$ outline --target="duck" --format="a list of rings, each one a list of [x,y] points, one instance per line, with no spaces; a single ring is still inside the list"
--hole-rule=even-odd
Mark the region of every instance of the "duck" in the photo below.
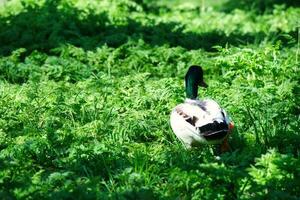
[[[201,66],[195,65],[189,66],[189,68],[185,76],[185,88],[186,98],[183,103],[178,104],[171,112],[170,119],[171,128],[177,137],[184,145],[187,149],[204,144],[219,144],[219,152],[223,153],[230,150],[230,147],[228,143],[228,136],[233,131],[234,125],[233,121],[230,118],[225,110],[214,100],[206,98],[202,100],[198,99],[198,87],[208,88],[208,86],[203,79],[203,70]]]

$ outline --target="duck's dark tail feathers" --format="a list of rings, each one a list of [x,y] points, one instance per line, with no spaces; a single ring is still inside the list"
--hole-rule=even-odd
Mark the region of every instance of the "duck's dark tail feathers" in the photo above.
[[[201,127],[199,127],[200,133],[205,139],[209,141],[210,140],[218,140],[222,139],[227,135],[229,130],[228,129],[228,125],[224,122],[226,121],[221,122],[213,121],[215,122],[211,123],[205,125]]]

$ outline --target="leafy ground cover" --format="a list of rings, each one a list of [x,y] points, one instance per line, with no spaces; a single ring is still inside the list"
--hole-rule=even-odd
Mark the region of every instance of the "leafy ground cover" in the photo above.
[[[11,0],[0,8],[0,199],[218,199],[300,199],[299,77],[299,29],[300,9],[297,1],[266,0],[242,1],[202,1],[100,0],[49,0],[45,1],[21,0]],[[221,155],[220,161],[215,159],[211,147],[205,146],[187,151],[174,136],[169,126],[169,115],[172,108],[184,100],[183,76],[190,64],[198,64],[204,67],[209,88],[200,91],[200,96],[214,98],[229,112],[237,128],[230,139],[232,151]]]

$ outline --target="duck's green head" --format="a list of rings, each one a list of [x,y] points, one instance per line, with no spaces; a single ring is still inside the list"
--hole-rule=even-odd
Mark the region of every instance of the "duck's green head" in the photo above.
[[[201,67],[199,66],[193,65],[191,66],[190,66],[186,74],[185,78],[186,96],[188,98],[192,99],[196,99],[198,94],[198,86],[207,87],[207,84],[204,82],[203,77],[203,71]]]

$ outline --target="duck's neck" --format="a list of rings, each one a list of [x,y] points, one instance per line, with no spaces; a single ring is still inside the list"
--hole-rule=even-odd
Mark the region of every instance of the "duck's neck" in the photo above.
[[[196,99],[198,94],[198,84],[195,78],[191,77],[187,77],[186,81],[185,82],[186,86],[185,84],[186,90],[186,98],[192,99]]]

